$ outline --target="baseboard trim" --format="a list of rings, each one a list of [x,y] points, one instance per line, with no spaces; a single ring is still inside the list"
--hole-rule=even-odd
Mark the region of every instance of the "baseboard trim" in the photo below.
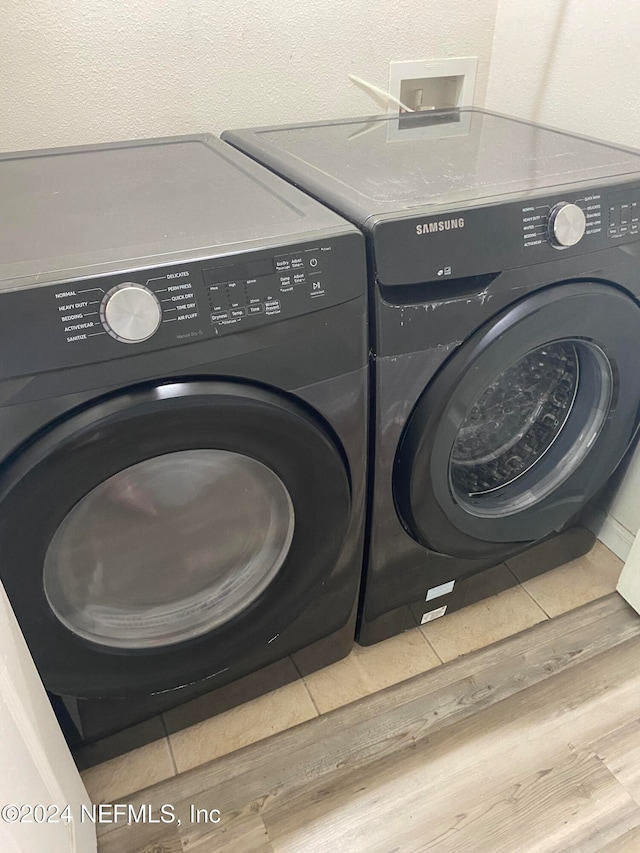
[[[615,519],[600,509],[589,507],[582,513],[582,521],[587,528],[615,554],[622,560],[626,561],[635,538],[634,534],[629,531]]]

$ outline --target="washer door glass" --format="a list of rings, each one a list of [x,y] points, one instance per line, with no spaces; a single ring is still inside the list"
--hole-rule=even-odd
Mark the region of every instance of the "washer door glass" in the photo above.
[[[69,512],[52,539],[44,563],[44,590],[53,612],[72,632],[96,644],[127,649],[153,648],[196,638],[231,620],[259,596],[276,576],[289,550],[294,530],[294,513],[292,499],[279,477],[269,468],[249,456],[224,450],[203,449],[175,452],[152,458],[127,468],[96,486]]]
[[[506,515],[520,511],[541,501],[573,473],[586,456],[600,432],[608,414],[613,382],[611,366],[599,347],[585,341],[565,340],[550,343],[532,350],[497,376],[476,400],[462,421],[452,448],[449,467],[451,489],[457,501],[473,514],[486,517]]]

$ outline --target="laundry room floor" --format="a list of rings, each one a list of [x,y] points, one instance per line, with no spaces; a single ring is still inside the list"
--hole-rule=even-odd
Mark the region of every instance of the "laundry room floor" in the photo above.
[[[407,722],[399,712],[420,695],[442,689],[463,691],[437,703],[449,731],[464,719],[479,719],[489,706],[507,715],[504,721],[507,730],[519,711],[505,707],[500,691],[514,694],[509,702],[523,702],[532,685],[567,668],[575,681],[577,662],[618,649],[618,644],[640,634],[640,619],[613,591],[623,564],[599,541],[588,555],[437,621],[368,648],[355,647],[348,658],[250,702],[85,771],[82,776],[93,802],[183,802],[192,794],[195,802],[207,792],[225,790],[224,777],[235,778],[267,754],[276,791],[278,758],[292,748],[303,763],[307,751],[361,722],[362,732],[342,744],[346,754],[338,761],[333,753],[333,769],[348,765],[350,756],[364,750],[359,762],[365,766],[381,740],[375,726],[383,726],[386,753],[398,737],[398,750],[407,750]],[[175,834],[175,844],[151,847],[153,826],[127,828],[100,826],[100,850],[127,853],[150,850],[210,849],[300,851],[326,849],[309,838],[299,847],[274,842],[277,832],[265,842],[260,822],[260,845],[237,840],[227,848],[234,834],[211,836],[207,847],[201,826],[195,836]],[[565,756],[569,769],[577,762],[575,786],[588,786],[590,764],[579,750]],[[353,796],[355,813],[347,821],[349,832],[355,832],[363,787],[350,791],[346,786],[340,808],[345,810]],[[466,850],[474,847],[420,844],[415,841],[405,847],[398,841],[397,850]],[[622,807],[630,828],[640,826],[640,807],[624,802]],[[249,786],[246,791],[247,803],[234,803],[233,813],[250,803],[249,816],[261,811]],[[323,799],[324,794],[306,791],[292,811]],[[319,756],[302,768],[298,785],[313,776]],[[413,750],[432,736],[423,730],[410,736]],[[460,833],[474,803],[460,802]],[[333,850],[361,848],[339,846],[331,831],[322,843]],[[561,720],[568,707],[577,707],[570,697],[551,716]],[[518,804],[521,790],[516,782],[505,798]],[[418,764],[411,771],[413,781],[405,793],[409,799],[420,774]],[[579,641],[579,652],[571,651],[571,638],[587,631],[587,636]],[[624,739],[610,748],[621,757],[629,745]],[[505,749],[517,752],[517,736],[512,731],[513,742],[505,741]],[[626,734],[640,742],[638,723]],[[524,786],[522,809],[532,808]],[[461,734],[462,764],[470,760],[464,750],[464,738]],[[362,850],[391,849],[372,843]],[[640,850],[640,836],[634,835],[638,846],[617,849]],[[479,776],[473,787],[480,792],[483,783]],[[373,811],[359,816],[367,823]],[[282,665],[295,667],[295,659]],[[226,792],[223,803],[231,808]],[[536,706],[542,719],[543,705]],[[491,672],[490,684],[482,685]],[[593,625],[607,627],[604,633]],[[541,849],[570,849],[550,846]]]

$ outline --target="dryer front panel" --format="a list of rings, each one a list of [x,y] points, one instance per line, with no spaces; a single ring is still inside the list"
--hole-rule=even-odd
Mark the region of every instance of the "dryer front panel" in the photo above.
[[[564,526],[605,482],[623,456],[635,432],[640,401],[640,382],[637,371],[637,330],[640,326],[640,306],[616,288],[593,282],[564,282],[561,286],[546,288],[512,306],[480,329],[452,355],[420,397],[409,419],[399,446],[394,469],[394,499],[404,526],[418,542],[447,555],[471,557],[506,553],[509,545],[537,540]]]
[[[216,675],[237,658],[275,641],[310,603],[334,570],[351,518],[351,487],[346,459],[332,431],[313,410],[283,394],[239,382],[193,380],[134,387],[76,411],[37,436],[6,464],[0,486],[0,549],[3,554],[2,578],[46,687],[57,694],[91,697],[155,692]],[[336,611],[326,621],[344,619]]]

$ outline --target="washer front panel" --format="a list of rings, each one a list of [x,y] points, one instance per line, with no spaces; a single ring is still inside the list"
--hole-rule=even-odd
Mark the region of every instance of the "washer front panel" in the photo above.
[[[408,419],[395,459],[393,488],[396,507],[404,525],[418,543],[441,553],[465,558],[502,553],[511,544],[537,541],[565,525],[613,473],[635,433],[640,396],[640,382],[637,369],[637,330],[640,325],[640,306],[615,288],[592,282],[565,282],[525,297],[484,325],[453,354],[422,393]]]

